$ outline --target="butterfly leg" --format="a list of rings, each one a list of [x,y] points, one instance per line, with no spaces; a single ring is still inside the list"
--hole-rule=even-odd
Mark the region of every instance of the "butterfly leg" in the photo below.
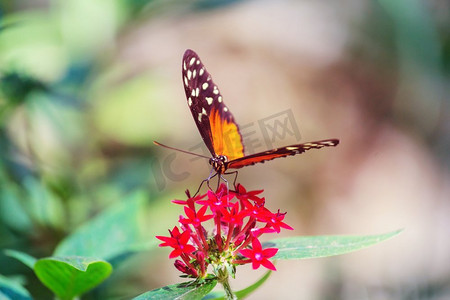
[[[193,197],[197,196],[197,195],[199,192],[202,186],[207,180],[206,179],[202,181]]]
[[[206,182],[209,189],[212,190],[212,188],[210,186],[209,181],[216,176],[217,176],[218,173],[215,173],[213,176],[212,174],[214,171],[214,169],[212,169],[208,177],[209,178],[207,178],[203,180],[202,181],[193,197],[195,197],[199,192],[203,184]]]
[[[232,172],[224,173],[224,175],[229,175],[234,174],[235,176],[233,182],[234,189],[236,190],[236,182],[238,175],[238,171],[234,171]]]
[[[209,190],[213,190],[213,189],[210,185],[210,180],[216,176],[217,176],[217,173],[215,174],[211,177],[206,180],[207,181],[207,185],[209,189]]]
[[[228,180],[225,179],[222,175],[223,174],[220,174],[218,182],[217,189],[218,191],[220,184],[220,179],[221,179],[226,183],[227,189],[227,195],[229,192],[229,185]]]

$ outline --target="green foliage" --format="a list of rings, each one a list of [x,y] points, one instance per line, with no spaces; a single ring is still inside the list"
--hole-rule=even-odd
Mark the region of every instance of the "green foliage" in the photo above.
[[[94,258],[75,256],[67,256],[51,257],[40,259],[35,258],[19,251],[7,250],[6,254],[19,260],[32,269],[41,282],[51,290],[61,299],[72,299],[77,296],[82,294],[98,285],[108,277],[112,271],[112,267],[108,262]]]
[[[25,253],[19,251],[11,250],[4,250],[5,254],[16,259],[21,262],[25,265],[32,269],[34,269],[34,266],[37,260],[37,259]]]
[[[156,289],[145,293],[134,298],[133,300],[168,299],[189,300],[200,299],[207,295],[212,289],[216,286],[217,282],[215,279],[208,279],[201,283],[194,281],[190,282],[171,285]]]
[[[120,257],[138,251],[151,249],[156,243],[149,242],[150,238],[144,234],[143,230],[145,206],[145,194],[141,193],[134,193],[122,202],[106,210],[99,215],[83,225],[72,234],[62,240],[55,250],[54,255],[59,256],[73,255],[90,257],[91,256],[100,257],[111,262]]]
[[[325,257],[348,253],[368,247],[390,238],[400,233],[403,230],[399,230],[379,235],[359,236],[304,236],[283,238],[277,239],[264,243],[262,247],[274,247],[280,249],[272,259],[274,260],[301,259]]]
[[[99,284],[107,278],[112,273],[112,267],[108,262],[92,258],[72,256],[74,257],[51,257],[38,260],[35,264],[34,269],[35,273],[42,283],[50,289],[62,300],[71,299],[86,292]]]
[[[3,95],[11,104],[15,105],[23,103],[28,97],[30,93],[37,91],[45,91],[46,87],[43,83],[36,80],[35,78],[14,72],[8,72],[0,78],[0,90],[3,94]]]
[[[19,187],[15,184],[7,180],[0,170],[0,197],[3,201],[0,201],[0,217],[5,224],[16,230],[20,232],[26,232],[32,228],[31,216],[26,210],[23,204],[20,200]]]
[[[28,207],[31,216],[33,217],[34,221],[43,226],[50,226],[54,228],[63,228],[63,209],[61,201],[42,184],[33,177],[27,177],[23,183],[24,188],[27,193]]]
[[[235,293],[238,299],[243,299],[246,297],[261,286],[269,277],[272,272],[273,271],[268,271],[266,274],[253,284],[244,289],[240,290]]]
[[[0,299],[5,300],[30,300],[32,299],[28,291],[15,281],[1,275],[0,276]]]
[[[75,256],[67,256],[51,257],[40,259],[35,258],[22,252],[11,250],[5,250],[7,255],[15,258],[34,270],[35,273],[39,280],[61,299],[71,299],[88,291],[96,286],[106,279],[112,273],[112,266],[108,262],[94,258]]]
[[[15,258],[34,270],[40,281],[57,295],[61,299],[71,299],[88,291],[95,287],[107,278],[112,273],[112,266],[108,261],[118,264],[131,254],[139,251],[151,249],[155,244],[148,241],[143,232],[143,228],[144,194],[140,193],[134,193],[130,197],[106,210],[82,226],[72,234],[62,241],[56,249],[53,257],[37,259],[23,252],[11,250],[5,251],[8,256]],[[95,256],[103,259],[91,258]]]
[[[235,292],[235,296],[239,299],[243,299],[249,295],[257,289],[268,279],[272,272],[273,271],[268,271],[266,274],[253,284],[242,290]],[[207,296],[202,299],[206,300],[224,300],[225,296],[223,292],[215,291],[217,292],[212,292],[207,295]]]

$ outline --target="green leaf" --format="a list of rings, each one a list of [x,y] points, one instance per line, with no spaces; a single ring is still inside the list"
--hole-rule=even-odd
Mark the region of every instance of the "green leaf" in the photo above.
[[[309,236],[282,238],[274,240],[264,243],[264,247],[274,247],[279,249],[278,253],[270,259],[274,260],[287,259],[301,259],[323,257],[338,255],[362,249],[390,238],[400,233],[403,230],[399,230],[379,235],[359,236]]]
[[[25,189],[28,193],[28,207],[29,213],[33,216],[34,220],[43,225],[62,229],[64,221],[64,211],[61,200],[52,193],[43,183],[28,175],[25,179],[23,183]]]
[[[20,194],[20,190],[19,186],[15,183],[9,180],[4,170],[1,161],[0,163],[0,182],[2,183],[0,189],[0,218],[4,224],[5,223],[11,228],[18,231],[25,232],[30,232],[32,227],[32,222],[24,207],[24,203],[21,202]],[[4,141],[0,140],[0,144]]]
[[[112,267],[108,262],[92,258],[72,256],[74,257],[52,257],[40,259],[35,263],[35,272],[40,281],[57,295],[61,300],[71,299],[88,291],[96,286],[106,279],[112,273]]]
[[[256,282],[246,288],[239,291],[235,292],[235,294],[237,297],[237,299],[243,299],[246,297],[262,285],[269,277],[272,271],[268,271],[267,273]],[[225,300],[224,292],[222,291],[216,291],[218,292],[213,292],[204,297],[203,300]]]
[[[99,257],[111,262],[116,259],[137,251],[149,249],[157,245],[153,238],[149,243],[149,239],[144,236],[143,216],[146,195],[142,193],[135,193],[128,199],[108,209],[90,221],[84,224],[78,229],[59,244],[54,253],[55,256],[68,256],[72,255],[92,257]]]
[[[30,300],[32,299],[28,291],[24,288],[18,283],[8,278],[1,275],[0,276],[0,299],[9,299],[26,300]]]
[[[4,250],[5,255],[16,259],[23,263],[27,266],[32,269],[34,269],[34,266],[37,260],[37,259],[23,252],[18,251],[14,250]]]
[[[156,289],[145,293],[133,298],[133,300],[162,299],[167,299],[188,300],[201,299],[205,296],[214,288],[218,281],[214,279],[209,279],[202,283],[198,283],[194,281],[166,286],[161,288]]]

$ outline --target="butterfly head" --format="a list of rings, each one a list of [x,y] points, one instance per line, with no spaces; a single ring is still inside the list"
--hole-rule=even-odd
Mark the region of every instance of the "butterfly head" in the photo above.
[[[224,155],[217,155],[217,156],[210,158],[209,162],[216,172],[222,174],[226,171],[226,164],[228,161],[228,157]]]

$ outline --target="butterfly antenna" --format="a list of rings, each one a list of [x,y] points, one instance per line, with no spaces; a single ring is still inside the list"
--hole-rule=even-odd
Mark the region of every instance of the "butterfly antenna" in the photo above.
[[[176,148],[161,144],[161,143],[154,141],[153,142],[154,144],[158,146],[159,146],[173,150],[184,153],[199,157],[205,158],[209,159],[211,157],[209,157],[195,153],[183,150]]]

